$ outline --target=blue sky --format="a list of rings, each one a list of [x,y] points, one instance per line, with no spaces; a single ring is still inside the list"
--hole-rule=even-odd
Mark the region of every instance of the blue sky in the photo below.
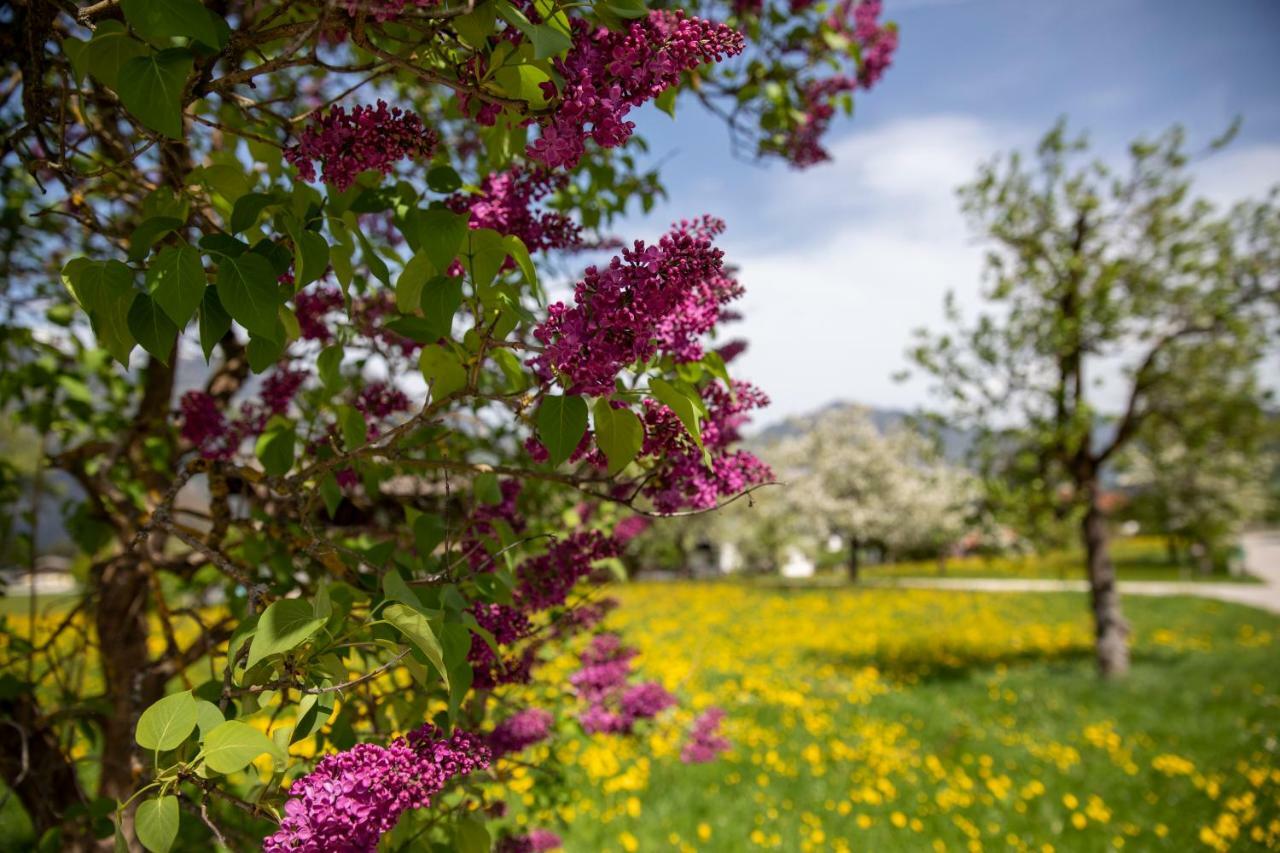
[[[1059,116],[1066,115],[1074,128],[1087,129],[1105,156],[1119,156],[1127,140],[1182,122],[1195,144],[1207,142],[1240,114],[1246,121],[1234,146],[1199,165],[1202,192],[1222,200],[1259,193],[1280,179],[1280,3],[1269,0],[1109,0],[886,0],[887,15],[901,27],[901,44],[894,66],[874,92],[860,96],[854,119],[840,121],[829,139],[837,161],[798,174],[777,163],[766,167],[730,159],[727,132],[691,101],[682,101],[676,123],[649,108],[635,117],[664,167],[670,202],[618,228],[623,236],[654,237],[671,220],[709,212],[727,219],[730,229],[723,242],[749,291],[742,305],[748,319],[734,330],[751,340],[752,347],[736,366],[736,374],[759,383],[775,400],[762,423],[811,410],[835,399],[905,408],[927,400],[923,382],[895,383],[890,376],[902,367],[911,328],[939,324],[944,291],[956,290],[963,304],[974,304],[980,280],[980,252],[957,212],[953,189],[971,176],[978,162],[1000,151],[1031,145]]]

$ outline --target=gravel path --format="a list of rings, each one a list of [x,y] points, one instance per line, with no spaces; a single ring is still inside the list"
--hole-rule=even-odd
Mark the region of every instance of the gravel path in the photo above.
[[[1164,581],[1123,581],[1119,584],[1122,595],[1182,596],[1196,596],[1241,604],[1280,614],[1280,531],[1262,531],[1246,534],[1243,538],[1246,570],[1264,582],[1259,584]],[[1053,592],[1057,591],[1088,592],[1088,583],[1084,580],[970,578],[899,578],[873,581],[874,585],[993,592]]]

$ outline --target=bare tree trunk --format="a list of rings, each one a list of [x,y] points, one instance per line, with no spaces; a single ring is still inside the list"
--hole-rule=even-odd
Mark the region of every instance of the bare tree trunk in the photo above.
[[[856,537],[850,536],[849,539],[847,569],[850,583],[857,583],[859,578],[859,541]]]
[[[1123,617],[1114,566],[1110,557],[1105,518],[1098,504],[1097,485],[1093,483],[1086,488],[1088,505],[1082,524],[1082,535],[1085,547],[1092,609],[1095,624],[1096,654],[1100,674],[1106,679],[1123,677],[1129,669],[1128,625]]]

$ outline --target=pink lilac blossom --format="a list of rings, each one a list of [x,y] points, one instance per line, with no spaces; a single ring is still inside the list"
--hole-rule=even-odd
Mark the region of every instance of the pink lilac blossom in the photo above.
[[[523,683],[528,680],[533,661],[531,653],[513,657],[503,657],[497,652],[480,635],[473,635],[467,657],[473,668],[473,686],[484,690],[501,684]],[[523,611],[503,604],[478,602],[469,609],[478,624],[491,634],[496,645],[500,647],[509,647],[528,636],[533,626]]]
[[[348,112],[341,106],[335,107],[300,133],[298,142],[284,149],[284,158],[296,168],[304,181],[313,182],[317,179],[313,161],[321,161],[323,180],[340,191],[348,189],[362,171],[372,170],[388,175],[398,161],[405,158],[426,159],[430,157],[438,141],[436,134],[425,127],[418,115],[393,108],[380,99],[375,107],[360,105]]]
[[[653,461],[653,475],[642,490],[660,512],[674,512],[685,508],[704,509],[715,506],[721,497],[729,496],[772,479],[772,470],[750,452],[728,448],[740,439],[740,427],[747,419],[746,411],[768,405],[768,397],[748,383],[734,382],[734,394],[718,382],[708,385],[702,393],[709,413],[701,425],[703,445],[710,457],[710,467],[705,463],[701,451],[671,408],[651,400],[646,400],[643,421],[646,433],[641,453]]]
[[[858,73],[858,82],[865,89],[869,89],[877,83],[891,64],[898,45],[898,34],[896,28],[889,26],[881,26],[878,22],[882,9],[882,0],[860,0],[854,10],[854,36],[862,45],[861,61]]]
[[[675,697],[659,684],[655,682],[646,682],[630,686],[623,692],[619,702],[620,711],[623,716],[630,719],[645,719],[654,717],[668,708],[673,707],[676,703]]]
[[[835,114],[837,98],[858,88],[870,89],[880,80],[890,65],[898,44],[897,30],[891,25],[881,25],[878,21],[882,11],[882,0],[839,0],[825,20],[825,25],[834,33],[858,44],[860,57],[855,73],[834,75],[805,82],[799,87],[800,107],[803,116],[789,132],[779,149],[792,165],[801,169],[829,160],[830,154],[821,143]],[[828,50],[824,41],[820,49]]]
[[[730,748],[730,742],[719,733],[719,727],[725,716],[725,712],[717,706],[709,709],[695,719],[689,739],[682,748],[681,759],[684,763],[708,763]]]
[[[518,712],[498,723],[488,737],[487,742],[493,755],[497,757],[521,751],[548,738],[554,717],[548,711],[538,708],[528,708]]]
[[[516,587],[514,595],[517,606],[529,612],[541,611],[564,604],[570,591],[581,580],[589,576],[596,561],[618,555],[619,551],[617,543],[599,531],[575,531],[551,544],[544,553],[524,560],[516,569]]]
[[[495,848],[495,853],[543,853],[561,848],[563,844],[562,839],[556,833],[540,828],[535,828],[524,834],[518,835],[507,835],[500,839]]]
[[[702,356],[696,337],[715,325],[721,305],[742,293],[738,285],[723,272],[723,253],[712,244],[713,237],[723,231],[723,222],[706,218],[678,224],[655,245],[646,246],[641,240],[612,259],[606,268],[589,267],[574,289],[574,306],[558,303],[549,306],[547,319],[534,330],[534,336],[545,348],[530,364],[545,383],[560,375],[569,379],[571,393],[606,394],[612,391],[615,378],[629,363],[646,361],[661,350],[684,362]]]
[[[630,660],[638,654],[636,650],[622,646],[620,636],[610,633],[595,635],[581,657],[582,667],[570,676],[570,681],[580,695],[592,704],[596,704],[624,685],[631,672]]]
[[[399,388],[382,381],[368,383],[360,392],[355,402],[355,408],[368,417],[373,419],[382,420],[394,414],[406,411],[410,408],[409,398]]]
[[[619,543],[624,544],[642,533],[650,527],[651,523],[649,518],[639,515],[633,515],[621,520],[615,525],[613,533],[614,537]]]
[[[605,633],[595,636],[581,657],[582,667],[570,676],[570,682],[587,706],[578,716],[579,723],[588,734],[599,733],[625,734],[632,731],[637,721],[653,717],[676,704],[675,698],[655,681],[628,685],[632,660],[637,654],[636,650],[623,646],[617,634]]]
[[[748,342],[743,339],[734,339],[717,348],[715,351],[721,358],[725,364],[729,364],[745,352],[748,347]],[[722,315],[722,323],[724,319]]]
[[[456,213],[470,213],[469,227],[491,229],[503,234],[518,236],[530,252],[578,248],[582,242],[580,226],[561,213],[535,210],[536,203],[565,187],[569,177],[563,173],[554,175],[542,170],[532,170],[516,166],[507,171],[491,174],[483,180],[478,194],[456,194],[445,201],[446,205]]]
[[[682,73],[742,52],[745,46],[743,35],[721,24],[687,16],[681,11],[651,11],[646,18],[632,22],[625,31],[614,31],[574,18],[572,25],[573,45],[565,59],[555,61],[555,68],[565,82],[558,107],[550,117],[543,120],[541,137],[527,148],[529,157],[551,168],[576,166],[583,154],[587,137],[606,149],[621,145],[630,137],[635,125],[625,119],[631,109],[651,100],[679,82]],[[548,99],[556,96],[554,83],[542,84]]]
[[[587,602],[568,609],[559,614],[551,626],[551,637],[559,638],[590,629],[602,622],[606,615],[618,606],[617,598],[607,597],[594,602]]]
[[[297,293],[294,298],[295,312],[299,325],[301,337],[306,340],[319,341],[326,344],[333,340],[333,333],[325,318],[343,308],[344,302],[342,292],[338,288],[323,286]]]
[[[460,730],[447,738],[434,726],[426,725],[405,737],[396,739],[386,746],[366,743],[321,759],[311,773],[292,782],[279,830],[264,840],[264,853],[373,853],[381,836],[394,827],[402,812],[425,807],[452,779],[489,767],[490,751],[480,738]]]
[[[228,420],[219,408],[216,399],[206,392],[197,390],[188,391],[180,400],[179,406],[182,419],[181,436],[195,446],[203,458],[227,460],[233,457],[246,439],[254,438],[262,432],[271,416],[285,414],[306,378],[305,373],[285,365],[278,368],[262,380],[259,400],[245,402],[234,419]]]
[[[385,22],[403,15],[406,7],[425,8],[438,5],[439,0],[343,0],[348,15],[354,18],[363,13],[379,22]]]
[[[805,168],[831,159],[829,153],[821,143],[835,114],[835,99],[839,94],[853,91],[857,85],[857,79],[846,75],[836,75],[807,83],[802,90],[802,103],[803,117],[788,136],[786,152],[789,163],[798,168]]]

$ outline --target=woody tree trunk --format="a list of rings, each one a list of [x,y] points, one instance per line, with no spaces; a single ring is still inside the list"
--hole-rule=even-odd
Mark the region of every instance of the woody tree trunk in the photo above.
[[[1087,506],[1081,524],[1081,531],[1086,553],[1086,564],[1090,588],[1090,599],[1095,628],[1096,656],[1099,671],[1105,679],[1124,676],[1129,668],[1128,625],[1123,617],[1114,565],[1111,559],[1105,516],[1099,504],[1098,485],[1094,482],[1085,486]]]

